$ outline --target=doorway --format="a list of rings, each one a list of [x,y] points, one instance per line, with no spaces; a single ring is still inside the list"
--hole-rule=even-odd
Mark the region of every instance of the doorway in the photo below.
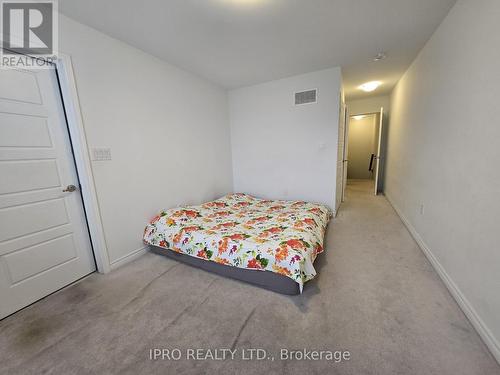
[[[0,175],[0,276],[0,319],[83,277],[96,269],[74,158],[55,66],[45,69],[28,70],[24,69],[0,69]]]
[[[380,177],[381,171],[381,151],[382,129],[384,111],[382,107],[380,112],[369,113],[357,115],[349,116],[346,126],[344,146],[344,163],[345,173],[344,184],[351,182],[358,181],[369,182],[375,195],[381,191],[381,181]]]

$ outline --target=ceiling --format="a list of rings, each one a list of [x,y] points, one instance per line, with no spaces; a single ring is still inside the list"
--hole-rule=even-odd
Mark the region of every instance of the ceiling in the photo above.
[[[344,85],[347,98],[352,99],[389,93],[453,5],[456,0],[145,0],[141,2],[129,0],[59,0],[59,9],[65,15],[229,89],[263,82],[335,66],[342,66]],[[382,81],[384,85],[369,95],[357,89],[360,84],[372,80]],[[375,55],[382,51],[388,53],[384,61],[372,62]]]

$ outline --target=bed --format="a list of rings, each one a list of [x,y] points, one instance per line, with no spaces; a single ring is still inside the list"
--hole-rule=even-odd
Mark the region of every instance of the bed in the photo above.
[[[227,195],[219,199],[196,206],[187,206],[161,211],[146,227],[144,233],[144,241],[155,252],[206,270],[261,286],[268,289],[287,294],[297,294],[302,292],[304,284],[316,276],[316,271],[313,264],[318,254],[322,252],[325,231],[332,214],[327,206],[300,201],[268,200],[260,199],[247,194],[238,193]]]

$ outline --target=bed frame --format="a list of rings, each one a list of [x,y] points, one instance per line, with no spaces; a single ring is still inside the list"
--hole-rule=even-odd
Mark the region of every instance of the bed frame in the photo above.
[[[205,260],[188,255],[176,252],[171,250],[149,245],[149,249],[153,252],[181,262],[201,269],[227,277],[253,284],[266,289],[283,294],[290,295],[295,295],[300,294],[299,284],[294,281],[290,278],[279,274],[268,271],[256,270],[240,268],[221,264],[211,261]]]

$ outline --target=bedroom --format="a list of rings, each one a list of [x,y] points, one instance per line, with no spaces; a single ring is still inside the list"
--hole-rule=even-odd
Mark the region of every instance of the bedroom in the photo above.
[[[341,1],[223,0],[150,2],[146,5],[113,0],[80,2],[67,0],[52,4],[56,60],[39,69],[27,69],[29,61],[49,61],[35,50],[20,51],[26,65],[0,69],[1,140],[0,273],[0,358],[8,373],[113,373],[124,372],[297,373],[309,369],[341,373],[498,373],[500,322],[498,256],[495,225],[499,206],[499,176],[491,172],[498,153],[494,108],[499,96],[500,81],[496,67],[499,5],[494,1]],[[362,184],[346,185],[344,147],[350,116],[379,111],[384,107],[380,160],[381,192],[376,196]],[[187,257],[212,265],[204,256],[231,263],[221,274],[154,253],[144,241],[156,241],[143,230],[162,210],[162,239],[177,252],[201,254]],[[331,360],[280,358],[281,351],[331,351]],[[218,349],[230,349],[224,361],[186,359],[188,348],[213,354]],[[230,199],[243,202],[229,213],[233,220],[217,219]],[[375,79],[383,84],[368,94],[358,87]],[[6,44],[4,26],[2,65],[15,44]]]

